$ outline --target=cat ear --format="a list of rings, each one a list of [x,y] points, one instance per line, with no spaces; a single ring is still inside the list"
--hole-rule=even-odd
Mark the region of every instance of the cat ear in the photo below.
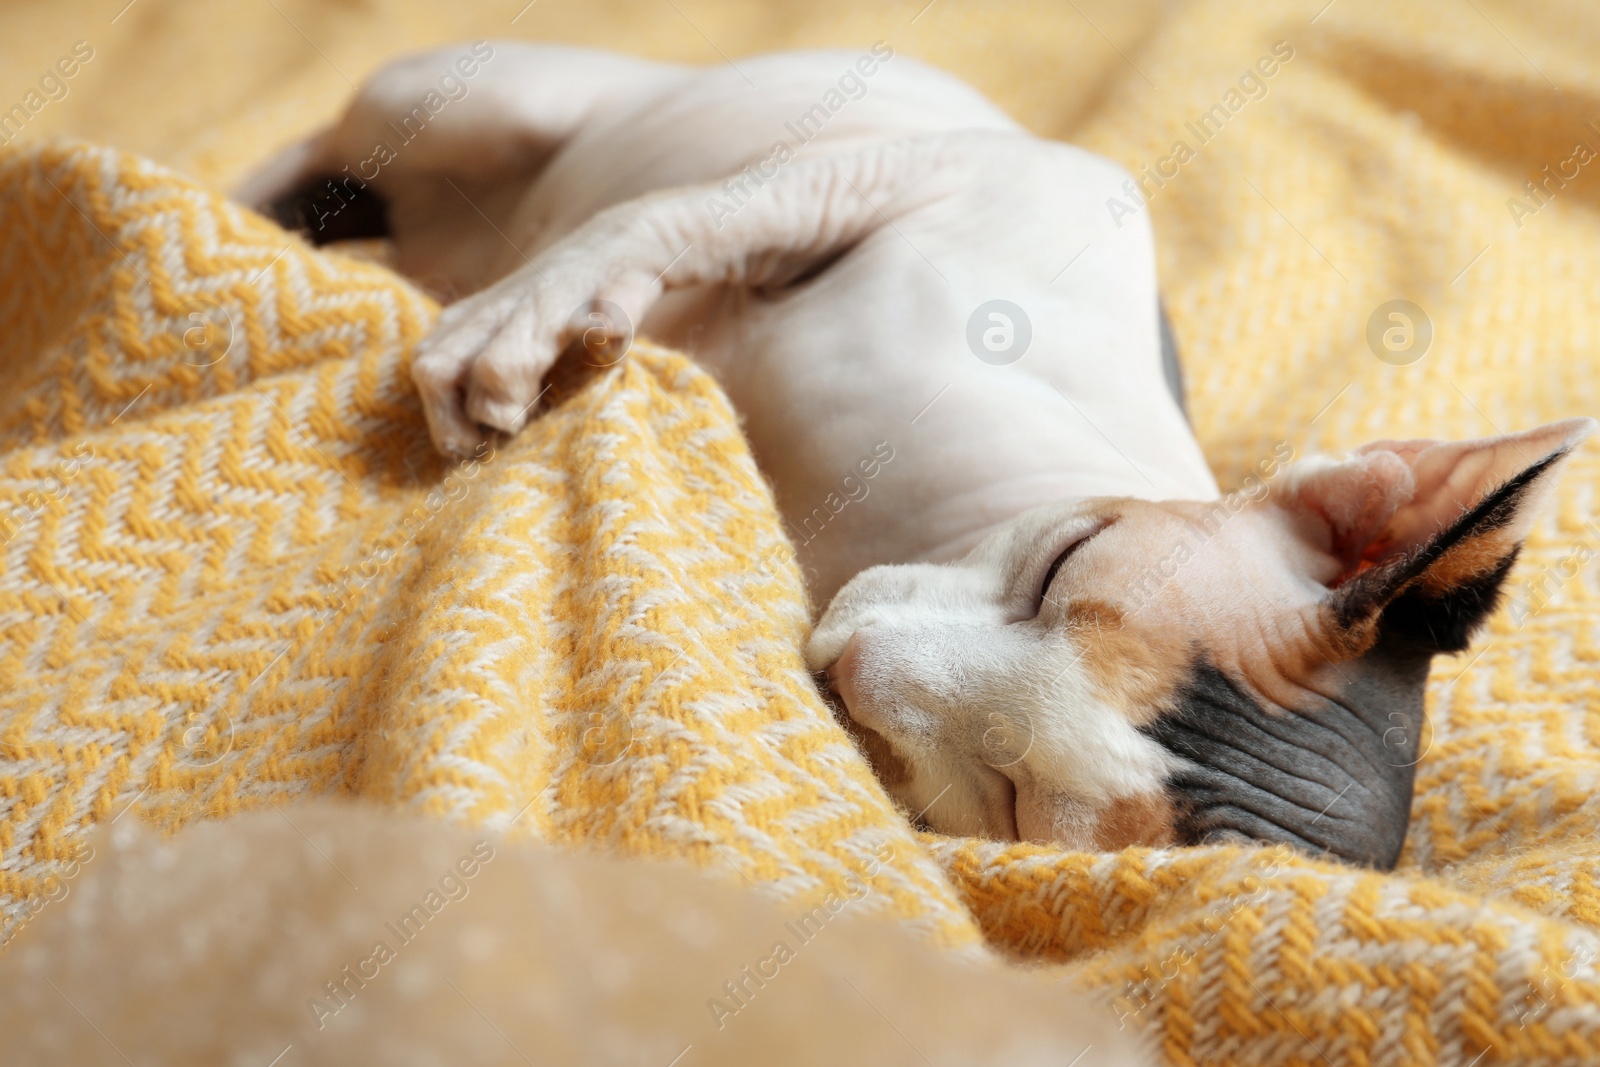
[[[1439,652],[1460,651],[1495,605],[1500,588],[1544,500],[1551,494],[1562,461],[1600,425],[1593,418],[1569,419],[1521,433],[1463,442],[1423,440],[1374,442],[1341,459],[1311,458],[1296,467],[1287,486],[1287,505],[1319,518],[1329,532],[1329,550],[1341,567],[1325,603],[1332,625],[1354,652],[1369,646],[1381,635],[1412,637]]]

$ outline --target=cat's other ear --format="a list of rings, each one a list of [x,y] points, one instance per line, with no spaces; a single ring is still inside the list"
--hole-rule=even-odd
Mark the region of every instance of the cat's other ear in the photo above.
[[[1573,418],[1520,433],[1462,442],[1423,440],[1373,442],[1342,458],[1313,457],[1292,468],[1281,503],[1308,516],[1340,568],[1323,603],[1332,636],[1345,656],[1359,654],[1381,638],[1410,637],[1436,652],[1460,652],[1495,606],[1503,582],[1545,499],[1552,493],[1561,464],[1600,424],[1589,418]]]

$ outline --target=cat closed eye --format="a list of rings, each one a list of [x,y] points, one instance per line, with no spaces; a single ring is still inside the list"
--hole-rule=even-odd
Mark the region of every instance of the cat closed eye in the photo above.
[[[1051,586],[1063,565],[1077,552],[1111,525],[1114,520],[1109,520],[1093,527],[1067,545],[1053,561],[1045,573],[1037,595],[1037,606],[1041,606],[1050,593]]]

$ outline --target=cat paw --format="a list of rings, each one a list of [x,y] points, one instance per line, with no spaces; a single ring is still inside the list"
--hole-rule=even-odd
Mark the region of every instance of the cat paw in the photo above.
[[[533,261],[486,290],[445,309],[432,333],[418,346],[411,374],[421,396],[434,445],[443,453],[460,456],[472,453],[492,430],[515,435],[523,428],[541,397],[543,379],[562,352],[575,342],[614,363],[632,340],[634,321],[660,292],[659,282],[646,273],[607,271],[602,264],[566,253]]]

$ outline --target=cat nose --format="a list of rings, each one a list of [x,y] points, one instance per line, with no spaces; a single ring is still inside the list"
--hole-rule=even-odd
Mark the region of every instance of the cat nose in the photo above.
[[[832,689],[844,701],[846,708],[853,711],[857,705],[853,683],[854,674],[860,654],[861,643],[860,634],[853,634],[846,643],[839,657],[826,671]]]

